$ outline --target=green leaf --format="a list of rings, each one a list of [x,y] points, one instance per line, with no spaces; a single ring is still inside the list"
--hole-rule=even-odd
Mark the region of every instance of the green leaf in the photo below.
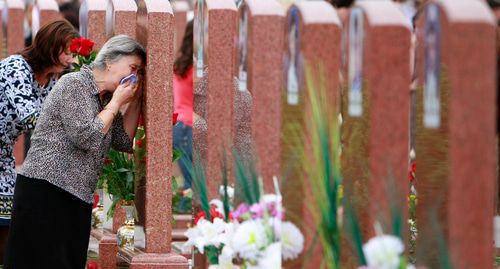
[[[181,158],[183,154],[180,150],[174,149],[173,152],[173,162],[174,162]]]
[[[229,216],[230,210],[228,190],[228,170],[227,165],[226,158],[223,158],[222,168],[223,182],[223,187],[224,191],[223,196],[223,206],[225,218],[226,223],[227,222],[229,222]]]

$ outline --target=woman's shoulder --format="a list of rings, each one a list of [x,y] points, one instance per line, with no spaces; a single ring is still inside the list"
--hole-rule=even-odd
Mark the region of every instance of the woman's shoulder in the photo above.
[[[15,54],[17,55],[12,55],[4,59],[0,62],[0,70],[4,76],[7,75],[12,75],[10,76],[18,75],[23,74],[21,73],[28,74],[32,74],[32,72],[31,68],[26,60],[20,55]]]
[[[84,79],[80,73],[81,72],[70,72],[61,76],[57,82],[57,84],[68,86],[80,87]]]

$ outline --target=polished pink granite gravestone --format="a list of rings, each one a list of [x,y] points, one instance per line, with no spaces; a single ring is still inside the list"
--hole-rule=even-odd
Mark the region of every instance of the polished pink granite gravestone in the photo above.
[[[439,243],[446,243],[449,256],[454,268],[493,268],[494,262],[493,225],[495,190],[495,182],[497,174],[496,131],[496,25],[495,17],[484,1],[464,1],[441,0],[429,2],[417,18],[417,70],[418,77],[417,96],[416,153],[417,162],[416,183],[418,195],[417,217],[419,230],[417,254],[417,263],[433,268],[441,267],[439,253],[436,247]]]
[[[286,20],[284,53],[285,65],[282,69],[285,74],[285,80],[283,84],[282,99],[281,135],[282,173],[285,183],[283,187],[284,198],[283,202],[287,213],[287,218],[300,226],[305,238],[305,249],[310,249],[316,229],[310,210],[315,200],[312,196],[310,186],[304,178],[305,165],[315,165],[303,163],[300,155],[297,150],[300,146],[295,143],[303,143],[306,149],[304,133],[305,123],[309,119],[307,110],[311,108],[307,104],[308,90],[318,92],[322,90],[326,91],[327,103],[338,110],[339,104],[339,75],[341,23],[334,8],[329,3],[322,1],[305,1],[296,3],[289,8]],[[308,256],[304,253],[298,259],[285,264],[286,268],[320,268],[322,258],[320,244],[316,244],[313,248],[313,252],[318,254]],[[310,85],[314,85],[312,89],[307,89]],[[313,83],[308,84],[306,79]]]
[[[32,11],[32,34],[33,38],[34,38],[39,29],[46,24],[55,20],[63,18],[59,12],[59,8],[57,2],[54,0],[37,0],[34,5]]]
[[[107,1],[101,0],[84,0],[81,5],[80,10],[80,34],[85,37],[91,40],[95,43],[94,48],[95,50],[99,50],[107,40],[106,31],[106,15]]]
[[[136,37],[137,19],[137,6],[134,0],[110,0],[106,12],[106,33],[108,38],[117,35],[123,34],[134,38]]]
[[[92,229],[91,233],[91,237],[95,238],[99,243],[98,247],[99,261],[99,269],[115,269],[117,262],[117,255],[118,251],[117,240],[116,234],[110,233],[109,231],[105,230],[96,229]]]
[[[239,61],[237,65],[240,84],[246,82],[246,87],[252,95],[252,104],[251,127],[259,173],[263,178],[265,192],[274,192],[273,176],[280,177],[281,161],[280,151],[281,101],[283,57],[282,50],[284,43],[284,34],[285,14],[279,3],[274,0],[265,1],[259,0],[246,0],[240,8],[240,52],[238,56]],[[248,24],[242,23],[241,17],[246,19]]]
[[[208,94],[207,115],[206,119],[207,125],[207,152],[204,160],[209,196],[214,197],[218,197],[218,186],[222,184],[222,175],[221,171],[222,157],[222,152],[225,151],[230,156],[230,152],[234,136],[234,88],[233,73],[235,49],[237,11],[233,0],[206,0],[206,8],[208,16],[206,21],[208,30],[208,34],[206,43],[208,48],[205,47],[207,63],[209,69],[208,76]],[[195,147],[196,149],[196,140],[194,142]]]
[[[144,85],[144,103],[143,112],[145,120],[145,126],[147,141],[146,146],[147,156],[146,163],[145,222],[144,226],[145,232],[145,253],[132,257],[131,269],[162,268],[188,268],[187,258],[171,253],[172,231],[172,195],[171,184],[172,162],[172,118],[173,108],[172,79],[174,54],[173,49],[173,34],[174,30],[172,9],[168,1],[156,0],[145,0],[138,3],[137,37],[147,50],[147,61]]]
[[[184,37],[185,29],[187,22],[187,13],[190,9],[188,2],[178,0],[171,3],[174,13],[174,23],[175,27],[174,40],[174,53],[176,53],[177,54],[180,47],[182,43],[182,41]]]
[[[343,94],[342,107],[343,123],[341,127],[343,145],[341,163],[344,192],[346,198],[352,206],[359,219],[363,242],[367,241],[375,235],[374,224],[380,223],[384,233],[401,234],[405,243],[407,236],[407,221],[408,217],[407,196],[409,192],[408,170],[409,162],[410,62],[411,26],[402,13],[394,3],[389,1],[379,2],[361,1],[352,7],[346,20],[345,51],[346,70],[344,79],[346,87]],[[352,257],[348,257],[352,252],[345,252],[342,259],[345,264],[351,265],[353,261]],[[392,227],[394,217],[400,222],[400,226]],[[346,233],[345,238],[352,239]]]

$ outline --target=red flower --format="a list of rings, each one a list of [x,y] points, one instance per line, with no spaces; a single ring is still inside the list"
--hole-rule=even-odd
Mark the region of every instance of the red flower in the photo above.
[[[410,166],[411,166],[410,171],[409,169],[408,175],[410,182],[413,182],[415,180],[416,176],[416,163],[417,162],[413,161]]]
[[[79,49],[81,45],[81,43],[80,38],[73,38],[71,41],[70,47],[70,51],[75,54],[77,54]]]
[[[87,265],[87,269],[98,269],[99,267],[97,262],[95,261],[88,261]]]
[[[210,210],[211,221],[214,222],[212,221],[216,218],[224,219],[223,215],[219,212],[217,211],[215,207],[211,207]]]
[[[106,157],[104,161],[104,165],[107,165],[111,163],[112,161],[108,158]]]
[[[139,126],[143,126],[143,119],[142,112],[139,116],[138,125]]]
[[[92,51],[93,49],[94,44],[95,43],[90,40],[83,37],[79,37],[81,38],[76,38],[72,39],[70,46],[70,49],[72,53],[78,54],[84,57],[88,57]]]
[[[173,113],[173,125],[175,125],[177,123],[178,113]]]
[[[137,144],[138,147],[142,147],[143,141],[141,140],[137,140],[136,144]]]
[[[93,196],[94,200],[93,207],[91,208],[95,208],[97,205],[99,201],[99,195],[95,194]]]
[[[206,217],[204,211],[200,211],[200,213],[199,211],[194,221],[195,225],[196,225],[201,218],[206,219]]]

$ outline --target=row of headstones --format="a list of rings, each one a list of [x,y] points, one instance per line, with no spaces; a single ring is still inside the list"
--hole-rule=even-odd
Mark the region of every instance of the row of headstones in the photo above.
[[[260,173],[263,177],[266,191],[272,191],[272,176],[291,174],[302,166],[296,162],[292,172],[284,164],[291,151],[284,143],[289,134],[283,127],[292,121],[302,125],[305,120],[302,95],[306,90],[306,79],[323,82],[333,106],[341,107],[342,117],[341,136],[343,147],[341,161],[344,190],[356,204],[365,238],[375,235],[372,229],[374,221],[390,215],[390,203],[400,203],[400,215],[408,218],[407,204],[410,133],[415,133],[418,163],[417,182],[418,198],[417,217],[419,232],[417,253],[418,263],[433,268],[438,268],[438,239],[443,237],[451,260],[456,268],[493,268],[493,222],[496,188],[496,52],[495,48],[496,20],[484,1],[466,0],[461,1],[443,0],[430,1],[417,16],[415,30],[392,1],[360,1],[348,10],[336,10],[325,1],[299,1],[285,12],[276,1],[246,0],[237,8],[233,0],[206,0],[197,2],[195,9],[195,73],[199,82],[207,65],[209,69],[208,75],[207,142],[206,164],[220,164],[220,147],[229,143],[228,138],[235,137],[233,76],[238,76],[241,84],[249,90],[252,96],[251,129]],[[296,198],[304,196],[295,192],[295,197],[283,202],[287,208],[298,202],[299,220],[308,215],[307,204],[315,200]],[[416,109],[410,114],[412,73],[416,79]],[[206,169],[208,179],[221,178],[219,165],[209,165]],[[307,262],[309,268],[320,268],[317,255]],[[213,181],[208,184],[213,196],[217,193],[218,183]],[[410,130],[410,115],[417,117],[414,129]],[[314,236],[304,229],[309,244]],[[407,225],[404,221],[401,229],[407,238]],[[301,183],[287,185],[300,190]],[[305,71],[308,67],[312,76],[307,77]],[[413,31],[417,43],[412,43]],[[291,181],[303,181],[292,176]],[[388,197],[395,197],[396,201],[388,201]]]
[[[125,34],[137,39],[148,50],[145,81],[143,114],[148,141],[146,148],[148,155],[146,162],[144,229],[145,239],[145,247],[143,251],[123,254],[122,258],[130,262],[132,268],[189,268],[187,259],[171,252],[172,231],[171,214],[171,173],[172,139],[171,135],[172,131],[172,117],[167,116],[173,114],[172,78],[174,54],[174,34],[182,37],[186,21],[187,3],[176,3],[179,18],[174,27],[174,12],[169,2],[160,0],[111,0],[107,1],[97,0],[83,0],[80,9],[80,34],[95,42],[95,49],[99,49],[110,36],[121,34]],[[2,57],[9,55],[21,50],[24,45],[24,35],[23,20],[25,13],[23,0],[4,0],[0,5],[2,9],[1,15],[4,27],[0,27],[1,44],[5,41],[6,53],[2,53]],[[100,268],[115,268],[118,250],[115,235],[108,230],[99,235],[99,254]],[[41,25],[61,17],[55,0],[37,0],[33,12],[33,37]],[[15,153],[18,165],[22,164],[24,154],[22,144]]]

